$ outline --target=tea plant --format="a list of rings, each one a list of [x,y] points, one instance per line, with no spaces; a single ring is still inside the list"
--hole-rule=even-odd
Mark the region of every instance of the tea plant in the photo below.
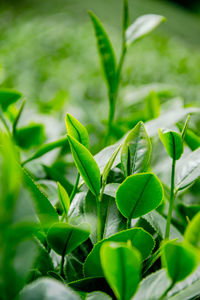
[[[23,113],[25,103],[20,93],[1,89],[0,98],[2,128],[0,134],[0,233],[0,294],[2,300],[18,299],[22,300],[39,299],[119,299],[123,300],[166,299],[193,299],[200,296],[200,273],[199,269],[200,249],[200,205],[187,205],[183,197],[196,193],[190,189],[197,186],[200,175],[200,149],[199,137],[190,126],[188,114],[199,114],[200,110],[196,107],[180,108],[174,113],[170,110],[160,115],[155,111],[160,104],[156,97],[147,98],[149,112],[154,118],[144,123],[140,121],[127,135],[115,144],[102,149],[95,157],[90,151],[89,135],[86,128],[73,116],[67,113],[65,120],[67,135],[47,144],[43,144],[44,132],[42,123],[19,128],[19,121]],[[150,31],[164,19],[160,16],[150,15],[141,17],[129,27],[128,16],[128,1],[124,0],[122,53],[120,63],[116,67],[111,43],[100,22],[94,14],[90,13],[95,30],[108,89],[110,108],[108,126],[107,143],[111,134],[123,60],[129,45]],[[164,172],[156,172],[156,164],[160,166],[160,156],[154,163],[152,157],[156,151],[162,153],[163,148],[158,139],[158,134],[172,162],[170,175],[166,153],[162,156],[167,160]],[[69,181],[65,173],[63,160],[67,159],[71,154],[76,168],[76,178],[73,183]],[[59,150],[55,159],[48,165],[39,159],[56,149]],[[16,109],[15,105],[16,101],[21,101],[21,105],[13,117],[11,107]],[[171,183],[164,181],[166,172],[171,179]],[[161,125],[171,129],[160,129]],[[66,166],[70,168],[70,161]],[[185,124],[181,122],[186,118]]]

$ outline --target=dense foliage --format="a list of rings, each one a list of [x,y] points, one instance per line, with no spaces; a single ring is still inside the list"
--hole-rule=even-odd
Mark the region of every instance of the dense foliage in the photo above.
[[[43,124],[36,123],[20,127],[20,121],[26,113],[26,104],[21,93],[10,89],[0,89],[0,118],[1,122],[0,141],[0,294],[1,300],[62,299],[119,299],[123,300],[164,299],[193,299],[200,296],[200,235],[199,231],[200,221],[199,185],[200,169],[200,138],[197,131],[200,108],[191,105],[185,106],[181,98],[171,98],[173,93],[170,87],[156,85],[143,89],[128,100],[126,119],[132,129],[121,138],[126,128],[120,120],[116,121],[116,115],[121,109],[118,104],[121,79],[125,57],[130,54],[128,50],[165,20],[163,16],[151,14],[142,16],[130,23],[128,0],[123,0],[123,8],[121,53],[118,61],[110,39],[101,21],[93,12],[89,13],[96,38],[98,51],[108,96],[109,109],[107,119],[102,130],[102,150],[94,156],[90,150],[90,139],[86,127],[74,116],[67,112],[65,120],[58,120],[66,125],[66,134],[49,143],[45,143],[46,136]],[[54,124],[50,124],[50,130],[54,130]]]

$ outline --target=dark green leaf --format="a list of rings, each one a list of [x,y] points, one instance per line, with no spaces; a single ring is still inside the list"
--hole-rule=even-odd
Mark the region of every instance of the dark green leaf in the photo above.
[[[77,168],[82,177],[85,182],[85,183],[91,191],[91,192],[97,196],[99,195],[100,191],[100,183],[101,177],[99,169],[97,164],[90,152],[81,144],[72,137],[68,135],[68,141],[69,141],[73,157]]]
[[[54,251],[60,255],[65,255],[71,252],[86,240],[88,239],[90,232],[90,228],[88,224],[87,223],[83,223],[78,226],[73,226],[69,224],[63,223],[55,223],[49,230],[47,234],[47,240],[49,245]]]
[[[158,26],[161,22],[165,21],[165,19],[163,16],[151,14],[147,14],[149,15],[144,15],[140,17],[131,25],[130,25],[126,31],[126,42],[127,46],[128,46],[139,39],[143,37],[149,33]]]
[[[158,207],[161,203],[163,199],[163,188],[158,178],[152,173],[146,173],[142,174],[137,174],[129,176],[119,187],[116,194],[116,199],[117,205],[121,213],[128,219],[140,217],[140,216],[144,215]]]
[[[198,265],[199,260],[199,256],[198,253],[195,248],[187,244],[172,242],[168,242],[163,246],[162,261],[163,265],[167,268],[167,271],[170,278],[171,278],[173,283],[179,282],[180,281],[184,279],[191,274]]]
[[[72,254],[68,254],[66,258],[65,266],[64,267],[64,271],[65,277],[69,283],[70,282],[75,281],[81,279],[83,276],[83,270],[82,272],[83,267],[83,263],[76,257]]]
[[[31,124],[27,126],[17,129],[15,133],[15,140],[16,142],[21,148],[28,149],[32,147],[42,145],[46,138],[43,124]]]
[[[125,35],[125,33],[129,25],[129,13],[128,0],[123,0],[123,35]],[[124,37],[125,39],[125,36]]]
[[[151,253],[151,252],[154,247],[154,241],[151,235],[141,228],[133,228],[128,230],[122,231],[99,242],[94,246],[92,251],[91,252],[88,256],[84,264],[84,272],[85,276],[103,276],[103,273],[100,262],[100,248],[105,241],[128,243],[126,242],[131,241],[131,244],[140,251],[143,260],[147,258]]]
[[[162,142],[168,154],[172,159],[177,160],[182,156],[183,150],[183,143],[181,134],[178,133],[174,131],[168,130],[161,130],[160,128],[159,133],[159,135]]]
[[[89,138],[88,133],[85,127],[77,120],[71,115],[68,113],[66,116],[65,121],[67,129],[68,134],[78,141],[87,148],[89,148]]]
[[[105,76],[110,92],[114,92],[115,90],[116,82],[116,65],[114,52],[110,41],[108,36],[99,19],[91,12],[89,12],[94,28],[97,40],[97,44],[99,53]]]
[[[104,274],[107,280],[114,292],[118,300],[119,299],[130,300],[135,293],[139,284],[141,275],[141,261],[140,254],[138,250],[125,244],[110,242],[104,242],[101,248],[100,253],[101,262]]]
[[[151,150],[151,145],[150,140],[144,126],[143,122],[139,122],[130,132],[125,140],[125,141],[122,147],[121,154],[121,162],[125,177],[126,177],[135,173],[140,173],[145,171],[148,166],[150,160]]]
[[[19,100],[22,96],[22,94],[17,91],[8,89],[0,89],[0,105],[4,111],[8,108],[9,105],[14,103]]]

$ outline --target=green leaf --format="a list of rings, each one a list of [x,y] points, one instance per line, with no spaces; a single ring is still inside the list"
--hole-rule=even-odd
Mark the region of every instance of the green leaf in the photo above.
[[[121,149],[121,145],[119,145],[117,149],[114,152],[107,163],[103,171],[102,176],[102,181],[105,185],[107,181],[107,178],[111,169],[118,154],[120,149]]]
[[[100,262],[100,249],[103,243],[108,241],[111,242],[115,242],[126,243],[131,240],[131,244],[140,251],[143,260],[144,260],[151,254],[152,250],[154,247],[154,240],[150,234],[141,228],[136,228],[136,227],[134,228],[119,232],[95,244],[92,250],[88,256],[84,264],[84,272],[85,276],[91,277],[92,276],[103,276],[103,273]]]
[[[110,242],[105,242],[102,246],[100,252],[101,262],[105,277],[116,295],[117,299],[130,300],[135,293],[139,284],[141,275],[141,263],[140,254],[137,249],[127,246],[129,245]]]
[[[60,204],[61,202],[62,207],[64,210],[66,217],[67,215],[69,210],[70,204],[70,199],[68,194],[62,185],[58,182],[57,183],[57,188]]]
[[[0,89],[0,105],[4,111],[8,108],[9,105],[14,103],[19,100],[22,96],[22,94],[17,91],[9,89]]]
[[[52,224],[59,221],[58,215],[55,210],[54,208],[48,199],[42,192],[39,187],[34,181],[32,178],[24,168],[22,168],[24,177],[24,180],[25,184],[30,191],[31,192],[36,211],[38,217],[40,221],[43,228],[46,229]]]
[[[56,141],[45,144],[40,147],[35,154],[34,154],[29,158],[22,163],[22,165],[24,165],[31,161],[32,161],[38,158],[55,149],[59,147],[62,147],[67,145],[67,139],[68,138],[64,137]]]
[[[145,107],[146,111],[147,119],[153,119],[159,117],[160,113],[160,99],[158,95],[155,91],[152,91],[145,99]]]
[[[128,219],[136,218],[146,214],[151,211],[158,207],[161,203],[163,199],[163,188],[157,176],[152,173],[146,173],[142,174],[137,174],[129,176],[119,187],[116,194],[116,199],[117,205],[121,213]]]
[[[136,300],[151,300],[160,299],[160,298],[167,289],[170,286],[171,282],[167,275],[165,270],[163,269],[151,274],[143,279],[140,283],[139,288],[136,294],[133,299]]]
[[[183,141],[184,141],[186,133],[187,133],[188,128],[190,119],[190,115],[188,115],[185,122],[182,130],[181,133]]]
[[[69,135],[71,136],[87,148],[89,148],[89,138],[88,133],[85,127],[76,119],[71,115],[68,113],[66,116],[65,121],[67,130]]]
[[[71,149],[72,154],[77,168],[83,179],[85,183],[94,195],[98,196],[100,192],[100,185],[101,177],[99,169],[97,164],[93,157],[87,148],[86,148],[72,137],[68,135],[68,139]]]
[[[21,148],[28,149],[32,147],[42,145],[46,138],[44,127],[44,125],[42,124],[31,124],[27,126],[20,128],[15,131],[15,140],[16,142]]]
[[[99,19],[92,12],[88,12],[91,18],[95,32],[97,41],[97,45],[103,68],[105,76],[110,92],[114,92],[116,87],[116,62],[114,52],[109,38]]]
[[[170,300],[181,300],[185,299],[189,300],[194,299],[198,300],[200,295],[200,278],[199,280],[195,280],[194,282],[189,284],[186,288],[182,289],[181,291],[170,297],[167,298]]]
[[[176,170],[176,188],[179,190],[186,188],[192,184],[193,184],[196,179],[199,178],[200,174],[200,148],[198,148],[198,149],[194,151],[185,157],[186,158],[181,159],[177,165]]]
[[[162,22],[166,20],[163,16],[152,14],[147,14],[149,15],[144,15],[140,17],[131,25],[130,25],[126,31],[126,42],[127,46],[131,45],[132,43],[145,36],[152,31]]]
[[[86,240],[87,240],[90,234],[90,228],[88,224],[87,223],[83,223],[78,226],[73,226],[69,224],[63,223],[57,223],[53,225],[52,225],[47,234],[47,240],[49,245],[57,254],[61,255],[65,255],[71,252]]]
[[[172,242],[167,242],[163,247],[162,258],[162,262],[163,266],[167,268],[167,272],[173,283],[179,282],[180,281],[184,279],[192,273],[198,265],[199,260],[199,256],[198,253],[195,248],[187,244]]]
[[[88,277],[76,281],[70,282],[68,285],[72,288],[78,291],[89,293],[92,292],[100,291],[105,292],[109,294],[112,294],[112,291],[109,286],[107,282],[104,277]]]
[[[186,143],[190,148],[193,151],[200,147],[200,138],[192,129],[188,128],[186,133],[185,135],[185,139],[184,139]]]
[[[189,224],[186,229],[186,231],[184,235],[185,240],[195,247],[199,249],[200,249],[200,216],[200,212],[198,213],[197,213]]]
[[[75,281],[81,279],[83,276],[83,270],[82,272],[83,263],[76,257],[72,254],[68,254],[66,258],[65,267],[64,265],[64,270],[65,278],[66,278],[68,282]]]
[[[124,142],[121,152],[121,162],[125,177],[126,177],[135,173],[140,173],[146,170],[150,160],[151,150],[151,143],[147,133],[144,126],[143,122],[139,122],[130,132]]]
[[[37,280],[30,284],[25,287],[20,294],[19,299],[20,300],[32,300],[36,299],[45,300],[50,300],[54,299],[59,300],[81,300],[81,299],[72,289],[56,280],[47,278],[43,278]]]
[[[162,142],[168,154],[172,159],[177,160],[182,156],[183,150],[183,143],[181,134],[178,133],[174,131],[168,130],[161,130],[160,128],[159,133],[159,135]]]

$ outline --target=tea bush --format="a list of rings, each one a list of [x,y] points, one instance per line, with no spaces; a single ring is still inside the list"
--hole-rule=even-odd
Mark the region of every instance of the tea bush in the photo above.
[[[200,237],[199,230],[200,220],[199,189],[200,165],[200,138],[197,130],[200,108],[193,106],[185,106],[182,100],[178,98],[169,99],[174,92],[166,86],[150,86],[126,99],[127,127],[115,118],[122,108],[118,106],[120,85],[124,59],[129,53],[129,49],[166,19],[161,16],[152,14],[141,16],[130,25],[128,0],[123,0],[122,42],[120,59],[117,60],[111,41],[101,21],[93,12],[89,13],[96,38],[98,51],[107,89],[109,108],[107,120],[102,131],[102,150],[94,156],[91,152],[88,130],[75,117],[67,112],[65,120],[67,134],[47,143],[43,124],[36,123],[21,127],[19,121],[26,113],[25,100],[20,92],[9,89],[0,89],[0,117],[1,121],[0,144],[0,232],[0,296],[2,300],[18,299],[22,300],[39,299],[119,299],[124,300],[135,299],[192,299],[200,297],[200,271],[199,267],[200,253]],[[122,137],[128,127],[132,128]],[[49,129],[54,129],[54,123]]]

